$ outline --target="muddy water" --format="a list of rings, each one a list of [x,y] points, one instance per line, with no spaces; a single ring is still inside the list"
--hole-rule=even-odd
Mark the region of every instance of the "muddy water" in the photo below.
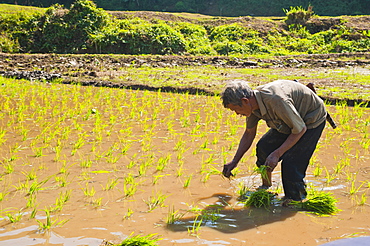
[[[308,171],[307,182],[312,189],[331,191],[338,201],[338,208],[342,210],[336,215],[323,217],[281,206],[278,199],[282,196],[279,167],[275,170],[273,191],[279,194],[273,206],[267,209],[245,208],[238,199],[238,191],[243,184],[252,190],[260,184],[259,178],[253,170],[255,158],[253,149],[247,152],[233,180],[224,179],[218,171],[226,161],[232,158],[244,126],[244,119],[222,108],[218,98],[202,96],[183,95],[61,85],[48,85],[13,81],[4,84],[1,90],[0,128],[4,133],[0,150],[2,161],[0,187],[1,196],[0,245],[99,245],[106,241],[118,243],[129,235],[143,235],[156,234],[159,245],[317,245],[343,238],[369,235],[368,200],[370,181],[369,154],[370,114],[369,109],[353,108],[342,106],[328,108],[339,125],[335,131],[327,125]],[[171,224],[166,223],[171,211],[183,216]],[[267,130],[262,123],[259,128],[258,138]],[[199,223],[200,215],[207,215],[206,220]]]

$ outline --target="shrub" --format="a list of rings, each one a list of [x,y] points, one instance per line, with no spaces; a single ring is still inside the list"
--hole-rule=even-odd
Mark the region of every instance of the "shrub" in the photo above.
[[[299,24],[301,25],[306,23],[311,17],[313,15],[312,6],[310,6],[309,5],[308,10],[306,10],[300,6],[296,6],[296,7],[291,6],[289,10],[285,9],[283,9],[286,15],[286,17],[285,21],[288,26],[292,24]]]
[[[181,33],[175,30],[168,25],[164,23],[152,24],[148,22],[136,25],[132,25],[131,28],[126,30],[121,33],[123,39],[127,44],[127,49],[128,53],[133,54],[179,54],[185,51],[186,49],[185,39]]]
[[[239,41],[245,39],[252,39],[257,37],[258,36],[258,32],[254,30],[248,29],[236,23],[234,24],[230,24],[218,26],[214,28],[213,29],[210,34],[210,40],[213,41],[223,42],[226,41],[235,41],[233,42]]]
[[[94,3],[88,0],[78,0],[71,6],[70,10],[65,10],[59,5],[55,5],[49,8],[46,12],[40,19],[33,37],[33,44],[32,51],[35,52],[39,52],[74,53],[80,53],[87,48],[86,45],[90,35],[97,33],[105,26],[109,23],[110,17],[104,10],[98,9]]]
[[[190,23],[183,22],[180,22],[176,23],[172,23],[173,27],[183,35],[186,43],[186,49],[187,53],[194,55],[215,55],[216,53],[213,49],[210,41],[208,38],[207,32],[205,28],[203,26]]]
[[[223,42],[218,42],[214,43],[213,48],[217,53],[221,55],[238,54],[242,54],[246,53],[246,51],[243,46],[236,42],[231,42],[225,41]]]
[[[19,50],[19,43],[15,40],[13,40],[7,33],[3,33],[1,34],[0,35],[0,52],[7,53],[11,53],[18,52]]]

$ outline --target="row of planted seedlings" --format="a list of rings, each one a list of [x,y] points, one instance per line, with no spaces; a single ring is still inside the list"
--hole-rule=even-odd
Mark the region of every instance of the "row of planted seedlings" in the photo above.
[[[119,208],[118,216],[114,215],[114,219],[125,220],[140,212],[149,212],[159,207],[168,206],[174,203],[169,200],[174,192],[206,185],[212,175],[220,177],[220,170],[237,146],[244,121],[222,108],[219,98],[197,95],[125,90],[108,88],[86,87],[2,79],[1,95],[0,132],[1,175],[0,184],[0,205],[3,224],[19,222],[38,223],[41,230],[63,225],[76,218],[65,215],[80,210],[103,211],[106,206]]]

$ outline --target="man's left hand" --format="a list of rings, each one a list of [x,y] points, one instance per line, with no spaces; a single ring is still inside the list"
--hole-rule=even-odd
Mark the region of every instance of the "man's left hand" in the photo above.
[[[275,151],[271,153],[266,159],[265,165],[267,166],[267,170],[271,172],[274,170],[278,163],[280,158],[279,154]]]

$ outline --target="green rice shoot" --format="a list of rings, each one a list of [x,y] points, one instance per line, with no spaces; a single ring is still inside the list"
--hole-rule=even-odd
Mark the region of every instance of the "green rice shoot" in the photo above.
[[[158,244],[156,242],[162,239],[157,239],[153,237],[157,234],[151,234],[146,236],[142,236],[138,235],[134,236],[131,235],[119,244],[115,246],[139,246],[137,245],[144,246],[157,246]]]
[[[333,197],[331,193],[321,192],[316,192],[312,194],[311,194],[307,200],[303,202],[301,201],[293,201],[288,204],[292,205],[305,210],[308,211],[312,212],[318,215],[331,215],[335,214],[340,211],[336,206],[337,200]]]
[[[260,208],[263,207],[267,209],[272,203],[273,200],[272,199],[276,195],[263,189],[261,189],[251,193],[251,194],[248,199],[245,203],[245,206],[252,207]]]

